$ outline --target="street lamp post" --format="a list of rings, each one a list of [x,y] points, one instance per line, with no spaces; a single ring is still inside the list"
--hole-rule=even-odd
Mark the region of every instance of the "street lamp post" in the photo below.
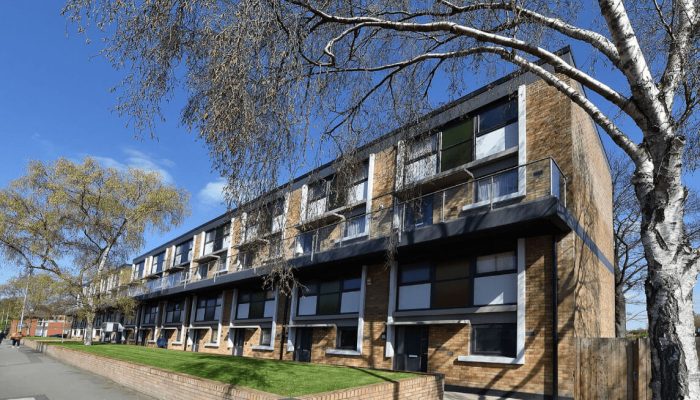
[[[32,274],[32,269],[33,268],[29,267],[29,271],[25,288],[25,290],[22,307],[21,315],[19,324],[18,329],[21,334],[24,325],[23,323],[25,311],[28,294],[29,284]],[[27,336],[29,336],[29,332],[27,332]]]

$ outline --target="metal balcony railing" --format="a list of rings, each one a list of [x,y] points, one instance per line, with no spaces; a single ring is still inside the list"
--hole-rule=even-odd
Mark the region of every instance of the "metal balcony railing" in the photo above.
[[[550,197],[556,197],[566,207],[567,181],[554,159],[547,158],[502,170],[428,193],[404,194],[402,201],[393,200],[391,206],[381,207],[379,199],[375,199],[375,211],[344,217],[340,221],[303,232],[276,242],[266,241],[233,255],[197,265],[192,265],[187,269],[161,277],[131,289],[145,293],[188,284],[192,282],[217,277],[224,274],[262,266],[281,260],[289,260],[303,256],[314,258],[318,253],[373,239],[386,238],[395,233],[399,234],[426,226],[458,219],[475,212],[482,212],[524,202]]]

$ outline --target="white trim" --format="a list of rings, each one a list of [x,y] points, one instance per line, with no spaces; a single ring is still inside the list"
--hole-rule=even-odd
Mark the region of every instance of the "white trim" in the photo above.
[[[355,356],[361,356],[363,352],[359,351],[350,350],[342,349],[326,349],[325,353],[328,355],[334,355]]]
[[[362,266],[361,280],[360,297],[358,314],[357,341],[356,348],[356,352],[362,354],[363,344],[363,336],[365,305],[366,288],[367,274],[367,264]]]
[[[394,340],[394,330],[393,326],[394,322],[393,316],[396,306],[397,278],[397,261],[391,263],[389,280],[390,284],[389,289],[389,294],[387,314],[387,323],[385,328],[386,334],[385,357],[394,357],[394,352],[393,342]]]
[[[485,200],[478,202],[465,205],[462,207],[462,211],[466,211],[470,209],[481,207],[500,202],[517,198],[524,197],[526,193],[522,193],[520,191],[516,192],[502,196],[494,197],[493,201],[489,200]],[[526,170],[526,167],[520,167],[519,170]]]
[[[433,320],[411,321],[395,321],[388,325],[393,326],[400,326],[421,325],[435,325],[458,324],[467,324],[467,325],[471,324],[470,319],[461,319],[457,320]]]
[[[272,345],[268,346],[262,345],[254,345],[250,347],[252,348],[251,349],[255,351],[274,351],[274,346]],[[271,338],[272,342],[274,339],[272,336]]]
[[[233,346],[232,330],[234,327],[233,321],[234,321],[237,306],[238,288],[234,288],[233,291],[229,321],[229,331],[227,345],[231,349]]]
[[[296,329],[294,327],[294,323],[297,306],[298,291],[296,283],[292,289],[291,310],[289,314],[289,326],[288,324],[289,331],[287,337],[287,352],[294,352],[294,346],[296,333]]]
[[[225,290],[221,292],[221,307],[218,325],[217,335],[216,342],[210,342],[212,343],[216,343],[217,347],[220,343],[220,339],[222,331],[223,316],[223,312],[225,304],[224,302],[225,298]]]
[[[366,227],[365,231],[369,236],[371,229],[371,219],[370,215],[372,210],[373,188],[374,182],[375,158],[375,154],[373,153],[369,155],[368,164],[368,173],[366,201],[366,205],[365,210],[367,215],[366,220]]]
[[[527,165],[527,135],[526,128],[527,124],[526,95],[526,85],[520,85],[518,88],[518,165]],[[527,173],[527,168],[525,167],[519,169],[518,173],[519,189],[519,194],[526,195]]]
[[[300,210],[300,218],[301,222],[305,222],[307,218],[306,215],[307,210],[308,190],[308,185],[304,184],[301,189]]]
[[[525,263],[526,251],[526,239],[522,238],[519,238],[517,244],[517,258],[518,282],[517,309],[516,313],[517,323],[516,329],[517,333],[516,346],[516,358],[518,364],[525,364],[525,346],[526,324],[526,310],[525,306],[526,300],[526,267]]]
[[[502,364],[521,365],[525,363],[518,360],[520,359],[516,358],[497,356],[473,355],[462,355],[457,357],[457,361],[462,362],[470,362],[487,363]]]
[[[394,185],[397,191],[403,188],[403,183],[405,164],[405,144],[403,140],[399,140],[396,145],[397,152],[396,156],[395,173],[395,178]]]
[[[279,289],[275,289],[275,295],[274,308],[273,312],[270,336],[270,345],[266,346],[274,350],[275,343],[276,337],[276,329],[278,309]],[[255,347],[252,348],[255,350]],[[261,330],[262,335],[262,327]]]

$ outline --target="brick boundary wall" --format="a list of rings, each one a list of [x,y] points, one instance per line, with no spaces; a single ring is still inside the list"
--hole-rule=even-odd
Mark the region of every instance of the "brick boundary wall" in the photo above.
[[[30,348],[48,355],[64,363],[110,379],[117,383],[158,399],[177,400],[207,399],[246,400],[265,400],[292,399],[283,396],[196,377],[193,376],[95,355],[35,341],[24,339],[23,344]],[[302,400],[347,400],[354,399],[361,400],[400,399],[442,400],[444,392],[444,378],[440,375],[426,375],[394,382],[379,383],[360,387],[307,395],[296,398]]]

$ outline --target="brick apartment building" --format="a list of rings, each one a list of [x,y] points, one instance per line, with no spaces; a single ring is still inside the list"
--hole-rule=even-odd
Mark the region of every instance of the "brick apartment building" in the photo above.
[[[614,336],[612,207],[610,169],[593,120],[564,96],[531,74],[512,74],[428,114],[418,125],[404,127],[358,149],[361,161],[350,179],[338,180],[332,163],[294,180],[292,184],[202,225],[138,257],[107,284],[107,290],[126,290],[129,281],[145,283],[127,288],[142,301],[135,318],[127,319],[115,313],[100,316],[97,326],[106,321],[121,322],[123,341],[153,346],[159,337],[167,338],[168,349],[345,365],[444,373],[447,384],[470,390],[551,396],[555,378],[559,397],[572,397],[576,337]],[[290,297],[263,288],[261,276],[279,259],[294,267],[300,284]],[[396,256],[386,257],[390,248]],[[562,54],[573,63],[570,53]]]
[[[72,321],[70,317],[61,315],[48,318],[42,318],[30,317],[24,319],[22,333],[26,336],[36,336],[47,337],[64,334],[69,334]],[[13,333],[18,331],[19,323],[19,319],[13,319],[10,324],[9,333]]]

